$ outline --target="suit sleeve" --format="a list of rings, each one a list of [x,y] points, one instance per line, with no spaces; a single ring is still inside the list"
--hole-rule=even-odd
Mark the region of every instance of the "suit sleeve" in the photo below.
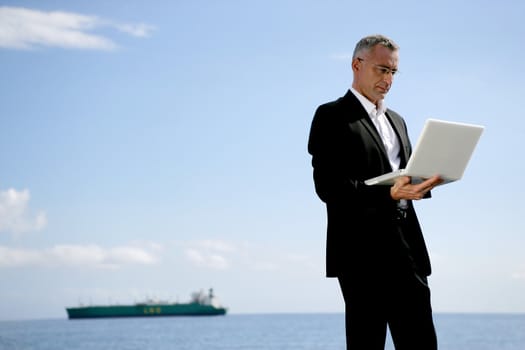
[[[364,184],[364,179],[368,178],[365,164],[369,162],[368,156],[364,150],[356,150],[353,144],[344,119],[337,116],[330,106],[324,105],[318,108],[313,118],[308,145],[308,150],[312,157],[313,175],[316,192],[323,202],[344,202],[354,207],[364,205],[368,203],[391,205],[393,201],[390,196],[390,186],[368,186]]]

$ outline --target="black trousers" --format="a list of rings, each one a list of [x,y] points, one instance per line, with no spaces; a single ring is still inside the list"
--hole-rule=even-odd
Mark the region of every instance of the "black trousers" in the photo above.
[[[430,293],[426,278],[419,276],[410,269],[403,271],[391,269],[382,276],[338,277],[345,303],[345,314],[347,350],[384,350],[388,325],[396,350],[437,350],[437,341],[432,316]]]

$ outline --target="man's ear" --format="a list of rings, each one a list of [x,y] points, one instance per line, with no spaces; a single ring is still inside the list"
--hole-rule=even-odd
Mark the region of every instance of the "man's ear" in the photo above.
[[[359,59],[355,58],[354,58],[351,65],[352,69],[354,72],[358,71],[361,67],[361,61]]]

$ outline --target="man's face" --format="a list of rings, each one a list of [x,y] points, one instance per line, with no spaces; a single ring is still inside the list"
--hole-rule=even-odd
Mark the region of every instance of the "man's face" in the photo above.
[[[397,71],[398,61],[398,51],[393,51],[381,45],[375,45],[370,51],[356,57],[352,63],[352,67],[354,74],[354,79],[352,87],[369,99],[372,103],[377,104],[378,101],[384,99],[392,84],[394,75]]]

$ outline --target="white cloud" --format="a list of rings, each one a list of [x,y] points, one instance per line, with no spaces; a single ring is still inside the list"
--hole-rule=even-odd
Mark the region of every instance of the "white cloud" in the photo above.
[[[35,251],[16,249],[0,246],[0,268],[3,267],[21,266],[30,265],[36,265],[42,262],[42,255]]]
[[[251,243],[243,242],[232,243],[220,240],[206,240],[201,240],[191,241],[183,243],[184,249],[184,256],[191,264],[201,268],[216,270],[246,269],[256,271],[298,270],[305,271],[319,270],[323,265],[323,260],[307,255],[283,251],[277,247],[273,246],[263,246]]]
[[[136,37],[148,37],[150,34],[155,28],[152,26],[145,24],[141,23],[136,25],[126,24],[115,25],[116,28],[122,32],[129,34]]]
[[[106,50],[113,50],[118,46],[109,38],[91,33],[88,31],[104,27],[110,27],[136,37],[147,37],[154,27],[144,24],[118,24],[97,17],[68,12],[54,11],[49,12],[17,7],[0,7],[0,47],[14,49],[28,49],[41,46],[81,49]]]
[[[219,270],[224,270],[230,268],[230,262],[226,255],[230,255],[236,251],[235,246],[227,242],[216,240],[201,240],[188,243],[188,246],[185,251],[185,256],[188,261],[197,266]]]
[[[26,189],[19,191],[11,188],[5,191],[0,191],[0,232],[20,233],[39,230],[45,227],[47,223],[47,219],[45,213],[40,211],[35,214],[31,214],[28,205],[30,198],[30,192]]]
[[[192,263],[198,266],[214,269],[221,270],[229,269],[230,265],[225,257],[221,255],[208,251],[201,251],[194,249],[190,248],[185,251],[186,258]]]
[[[514,279],[519,280],[525,280],[525,268],[520,268],[522,269],[518,269],[516,272],[512,273],[511,277]]]
[[[210,239],[206,240],[202,240],[194,242],[194,244],[200,247],[210,250],[222,252],[232,252],[236,250],[235,246],[232,244],[224,241],[218,240],[213,240]]]
[[[93,244],[91,245],[57,245],[51,248],[45,250],[25,249],[16,249],[3,246],[0,246],[0,268],[26,266],[42,265],[47,266],[56,266],[58,265],[110,269],[117,269],[127,265],[151,265],[159,262],[155,254],[141,247],[129,246],[120,246],[112,248],[104,248]]]
[[[123,247],[117,247],[110,250],[108,254],[108,262],[112,262],[118,264],[139,264],[150,265],[156,263],[157,260],[155,256],[148,252],[140,248],[134,247],[125,246]]]
[[[54,263],[64,263],[72,265],[103,265],[106,260],[107,253],[104,249],[97,245],[57,245],[47,251],[42,252],[42,255],[46,257],[47,262]]]

